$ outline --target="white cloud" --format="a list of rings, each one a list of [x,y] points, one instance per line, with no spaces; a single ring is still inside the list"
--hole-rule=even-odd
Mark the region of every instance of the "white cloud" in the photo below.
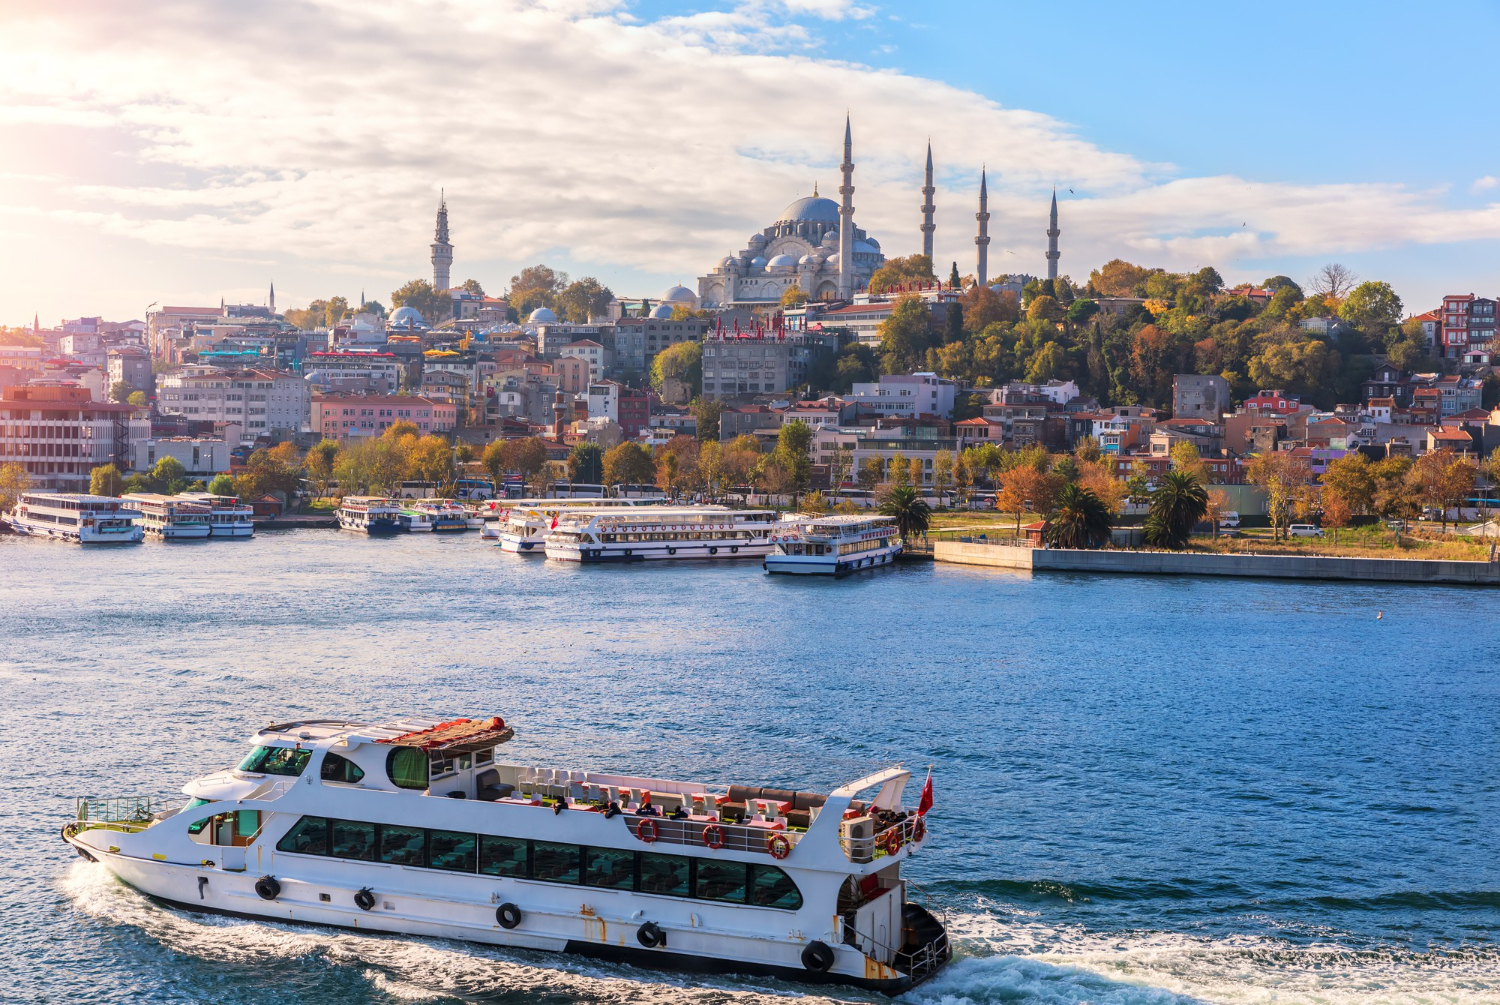
[[[1494,188],[1500,185],[1500,179],[1492,175],[1488,175],[1475,180],[1471,186],[1471,190],[1476,193]]]
[[[477,261],[499,262],[505,273],[478,277],[497,289],[514,265],[563,254],[609,281],[612,273],[688,279],[735,249],[816,181],[833,191],[845,108],[854,116],[858,220],[894,255],[915,246],[923,140],[930,134],[939,168],[938,258],[970,267],[978,166],[989,165],[994,271],[1040,271],[1047,188],[1062,185],[1064,270],[1077,275],[1117,254],[1177,267],[1500,236],[1500,208],[1449,210],[1441,193],[1380,184],[1288,185],[1226,177],[1182,178],[1170,167],[1101,149],[1048,115],[1012,108],[939,82],[815,57],[818,43],[805,18],[863,18],[871,8],[845,0],[754,0],[720,11],[639,23],[616,0],[501,0],[478,6],[450,0],[327,0],[294,5],[165,5],[148,17],[107,0],[7,16],[0,46],[0,125],[107,129],[131,140],[132,157],[154,168],[146,177],[93,164],[49,183],[47,198],[19,201],[0,188],[0,217],[13,221],[57,220],[110,240],[145,242],[167,274],[203,256],[298,259],[308,271],[396,278],[424,274],[438,188],[448,190],[459,278]],[[15,172],[57,178],[57,167],[7,166]],[[30,310],[0,295],[0,311]],[[16,266],[35,251],[5,251]]]

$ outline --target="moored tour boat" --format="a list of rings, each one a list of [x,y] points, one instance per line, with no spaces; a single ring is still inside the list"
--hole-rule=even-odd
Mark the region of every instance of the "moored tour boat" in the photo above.
[[[504,505],[498,525],[497,539],[500,549],[511,553],[543,555],[546,535],[556,528],[562,514],[568,513],[621,510],[670,505],[666,497],[642,498],[557,499],[540,499],[518,500]]]
[[[144,530],[134,522],[142,516],[141,512],[118,498],[74,493],[24,492],[4,520],[16,533],[57,538],[86,544],[103,543],[137,543],[143,539]]]
[[[401,506],[398,513],[398,517],[402,530],[409,532],[430,532],[434,529],[430,513],[417,508],[414,504],[407,503]]]
[[[252,537],[254,532],[253,508],[234,497],[203,492],[199,493],[184,493],[179,497],[209,504],[211,509],[210,522],[210,536],[216,538],[226,537],[231,538]]]
[[[762,565],[768,573],[809,574],[841,576],[855,571],[891,564],[901,552],[902,546],[894,517],[861,515],[834,515],[814,518],[773,535],[774,547]]]
[[[320,720],[274,724],[251,735],[252,749],[236,768],[218,771],[186,785],[187,805],[167,809],[146,798],[83,799],[62,837],[81,854],[148,895],[186,910],[567,952],[666,968],[776,976],[901,993],[931,976],[950,958],[947,935],[940,921],[909,897],[902,863],[929,840],[930,778],[915,809],[902,806],[911,772],[892,766],[824,794],[538,767],[500,761],[497,748],[514,734],[500,718],[367,723]]]
[[[771,535],[781,521],[774,510],[730,510],[720,507],[654,507],[628,511],[563,513],[557,528],[546,535],[545,546],[548,559],[589,563],[676,559],[718,559],[763,557],[771,551]]]
[[[403,530],[399,500],[384,497],[348,497],[343,499],[337,513],[340,528],[374,535],[394,534]]]
[[[142,514],[136,521],[146,535],[166,541],[207,539],[211,532],[211,507],[206,503],[182,497],[152,493],[129,493],[122,498],[136,507]]]

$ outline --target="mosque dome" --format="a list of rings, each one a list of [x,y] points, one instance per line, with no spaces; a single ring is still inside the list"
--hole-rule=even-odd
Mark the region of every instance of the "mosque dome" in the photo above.
[[[662,299],[667,302],[693,304],[697,302],[697,296],[689,289],[683,286],[679,285],[668,289]]]
[[[556,315],[551,309],[544,307],[538,307],[528,316],[528,322],[533,323],[551,323],[559,321]]]
[[[780,267],[795,267],[796,261],[790,254],[779,254],[770,259],[766,264],[767,269],[772,269]]]
[[[798,262],[799,266],[805,266],[815,268],[821,264],[821,259],[811,254],[802,256]]]
[[[839,240],[837,227],[823,234],[821,244],[829,248],[836,248]]]
[[[727,269],[736,267],[738,264],[738,259],[733,257],[726,257],[721,263],[722,267]]]
[[[650,313],[650,317],[654,319],[671,319],[674,308],[673,304],[663,302],[657,305]]]
[[[839,206],[833,200],[817,196],[800,198],[787,206],[778,219],[777,223],[794,222],[808,222],[837,223],[839,219]]]
[[[404,306],[397,309],[391,314],[388,325],[392,327],[426,327],[425,319],[415,308]]]
[[[764,246],[766,242],[766,237],[760,233],[754,233],[749,239],[749,247],[758,249]]]
[[[766,257],[758,255],[750,261],[750,266],[753,268],[764,268],[767,264]]]
[[[878,250],[880,247],[880,243],[875,238],[871,237],[866,237],[866,242]]]
[[[854,243],[853,252],[857,254],[880,254],[879,247],[866,240],[856,240]]]

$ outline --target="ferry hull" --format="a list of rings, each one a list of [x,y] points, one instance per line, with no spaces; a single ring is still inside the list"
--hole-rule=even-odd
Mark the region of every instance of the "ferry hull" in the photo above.
[[[405,529],[400,521],[393,518],[371,520],[363,525],[341,522],[341,528],[373,536],[388,536],[401,533]]]
[[[13,519],[6,522],[15,534],[43,537],[85,544],[129,544],[140,543],[144,537],[144,531],[139,527],[122,528],[116,531],[106,531],[70,529],[48,525],[36,524]]]
[[[770,553],[772,545],[768,543],[751,542],[742,544],[719,544],[695,543],[676,545],[661,543],[648,543],[626,546],[611,545],[578,547],[572,546],[547,546],[546,553],[548,558],[585,564],[627,563],[656,560],[712,560],[762,558]]]
[[[254,524],[248,523],[233,525],[215,525],[211,527],[210,537],[217,538],[248,538],[254,535]]]
[[[763,567],[767,573],[775,574],[843,576],[856,572],[893,564],[899,552],[898,548],[892,551],[873,555],[865,555],[847,559],[834,560],[824,556],[791,556],[772,554],[766,557]]]
[[[521,539],[501,533],[498,545],[501,550],[512,554],[533,555],[542,555],[546,553],[543,542],[539,540],[534,541]]]
[[[147,533],[151,536],[166,541],[208,539],[211,535],[211,528],[205,525],[199,526],[180,526],[157,528],[151,528]]]

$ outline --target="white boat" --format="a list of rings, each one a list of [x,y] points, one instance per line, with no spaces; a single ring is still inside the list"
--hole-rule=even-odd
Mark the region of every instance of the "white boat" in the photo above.
[[[664,497],[650,498],[546,499],[525,499],[497,505],[501,512],[496,538],[501,549],[510,553],[543,555],[545,536],[555,529],[562,514],[668,506],[670,501]]]
[[[911,772],[892,766],[824,794],[502,763],[496,748],[514,735],[502,719],[368,723],[320,720],[273,724],[249,737],[253,748],[237,767],[218,771],[185,785],[186,805],[167,808],[149,798],[83,799],[61,835],[77,852],[153,898],[183,910],[573,953],[663,968],[773,976],[901,993],[928,978],[950,959],[946,929],[927,909],[911,901],[901,866],[928,841],[929,788],[914,809],[902,805]]]
[[[184,493],[179,497],[206,503],[211,507],[210,525],[211,529],[210,536],[215,538],[226,537],[238,538],[254,536],[253,509],[234,496],[217,495],[204,492],[200,493]]]
[[[144,532],[135,522],[143,513],[117,498],[73,493],[24,492],[4,520],[16,533],[56,538],[88,544],[99,543],[136,543],[143,540]]]
[[[206,539],[211,535],[211,506],[200,501],[156,493],[129,493],[122,498],[136,507],[142,514],[136,521],[148,536],[167,541],[177,540]]]
[[[401,520],[401,507],[398,500],[384,497],[349,497],[342,500],[337,515],[341,529],[352,530],[372,535],[396,534],[404,529]]]
[[[764,560],[763,567],[768,573],[809,574],[841,576],[859,570],[892,564],[903,548],[893,517],[861,515],[833,515],[813,518],[773,535],[774,549]]]
[[[764,557],[772,550],[771,535],[780,522],[776,510],[730,510],[720,507],[653,507],[619,511],[562,513],[558,526],[544,537],[547,558],[584,563],[676,559],[718,559]]]
[[[442,498],[428,498],[419,500],[409,506],[408,510],[426,518],[427,525],[426,529],[436,532],[460,532],[468,530],[468,519],[464,507],[454,500]]]
[[[409,532],[431,532],[433,528],[430,514],[417,509],[409,503],[401,506],[398,512],[398,519],[402,530]]]

